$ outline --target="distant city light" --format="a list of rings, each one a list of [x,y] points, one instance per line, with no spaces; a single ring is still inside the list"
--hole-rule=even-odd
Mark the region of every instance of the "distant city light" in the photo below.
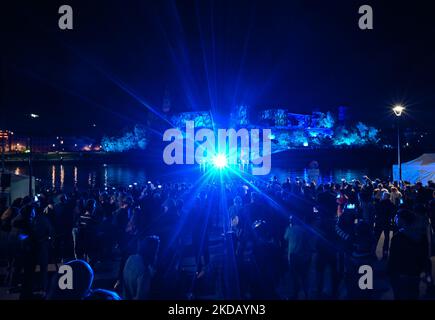
[[[61,139],[60,144],[64,144],[64,141],[62,140]]]
[[[31,113],[30,116],[32,118],[39,118],[39,115],[37,114]]]
[[[308,147],[309,145],[309,144],[306,140],[303,144],[304,147]]]
[[[52,144],[52,147],[55,147],[55,144]]]

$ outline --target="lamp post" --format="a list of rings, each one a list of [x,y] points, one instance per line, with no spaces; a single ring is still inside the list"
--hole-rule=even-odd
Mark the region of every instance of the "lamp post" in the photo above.
[[[7,131],[2,130],[1,133],[2,144],[1,145],[2,149],[1,154],[2,154],[1,159],[2,166],[1,171],[1,173],[5,173],[5,140],[7,136]]]
[[[28,157],[29,177],[29,186],[28,184],[29,192],[29,196],[33,197],[33,185],[32,180],[33,176],[32,167],[32,150],[33,152],[32,145],[32,140],[31,133],[28,138],[28,151],[29,155]],[[37,114],[32,113],[29,115],[30,119],[35,119],[39,118],[39,115]]]
[[[29,189],[29,196],[31,197],[33,196],[33,192],[32,175],[33,175],[32,168],[32,141],[31,137],[28,137],[28,148],[29,152],[28,161],[29,179],[29,183],[28,187]]]
[[[401,157],[400,150],[401,152],[400,137],[400,122],[399,120],[401,116],[405,109],[404,107],[400,105],[397,105],[392,108],[392,109],[397,119],[397,155],[398,159],[399,179],[399,184],[402,180],[402,174],[401,161]]]

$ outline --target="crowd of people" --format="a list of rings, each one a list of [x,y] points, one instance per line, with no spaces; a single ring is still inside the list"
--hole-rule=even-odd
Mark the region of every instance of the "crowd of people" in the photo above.
[[[385,268],[386,277],[396,299],[417,299],[421,297],[420,284],[425,281],[428,295],[433,291],[431,262],[433,229],[431,222],[435,215],[435,185],[401,183],[368,179],[319,184],[299,179],[280,181],[274,176],[269,180],[247,181],[235,178],[210,180],[193,183],[162,183],[149,181],[146,185],[67,192],[51,190],[39,194],[14,200],[8,208],[1,208],[0,258],[7,263],[8,273],[3,281],[23,299],[195,299],[203,294],[204,284],[209,284],[223,299],[373,299],[377,297],[377,282],[373,283],[374,289],[360,289],[360,266],[372,266],[376,275],[379,259]],[[48,265],[58,267],[63,264],[70,265],[74,271],[74,290],[59,289],[59,273],[50,275]],[[116,268],[114,279],[107,287],[97,288],[93,272],[106,262],[113,262]],[[186,267],[187,256],[193,257],[194,270],[189,273]],[[380,238],[383,242],[381,258],[375,255]],[[221,244],[219,249],[211,249],[213,241]]]

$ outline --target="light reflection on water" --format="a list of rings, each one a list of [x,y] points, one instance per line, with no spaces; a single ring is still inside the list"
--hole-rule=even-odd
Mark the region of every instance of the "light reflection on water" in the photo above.
[[[73,171],[73,183],[74,187],[77,187],[78,183],[78,170],[77,166],[74,166]]]
[[[41,180],[41,185],[45,188],[52,188],[70,190],[74,187],[85,188],[93,187],[126,186],[133,183],[144,184],[149,180],[158,180],[161,182],[169,181],[174,182],[184,182],[193,183],[199,175],[199,171],[193,174],[175,175],[166,170],[160,169],[147,170],[146,168],[139,166],[135,166],[111,164],[103,165],[99,164],[89,165],[55,164],[51,165],[45,164],[35,164],[33,167],[33,175]],[[361,179],[365,175],[375,178],[379,175],[388,176],[390,171],[386,169],[374,171],[363,169],[351,169],[315,170],[306,169],[298,170],[289,170],[276,168],[271,171],[270,177],[275,175],[282,181],[289,177],[294,179],[298,177],[307,181],[328,182],[334,181],[338,182],[343,178],[350,182],[353,179]],[[24,165],[7,168],[17,174],[28,174],[28,167]]]
[[[51,174],[51,184],[52,188],[55,188],[56,186],[56,166],[54,165],[52,165]]]
[[[65,169],[63,165],[60,165],[60,189],[63,189],[64,187],[65,170]]]

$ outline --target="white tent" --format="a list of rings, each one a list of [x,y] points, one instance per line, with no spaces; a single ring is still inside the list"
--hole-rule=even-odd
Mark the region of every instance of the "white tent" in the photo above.
[[[11,181],[10,196],[12,201],[17,198],[27,196],[29,192],[29,176],[25,175],[22,175],[12,174]],[[32,177],[32,193],[35,194],[35,177]]]
[[[412,183],[421,182],[424,184],[431,180],[435,182],[435,153],[426,153],[415,159],[405,163],[402,163],[402,180],[407,181]],[[397,163],[396,165],[393,165],[393,179],[399,181],[399,171]]]
[[[11,183],[10,187],[9,187],[4,190],[7,198],[7,203],[8,205],[17,198],[22,198],[28,195],[29,193],[29,176],[15,174],[14,172],[10,172],[6,171],[6,172],[11,174]],[[35,177],[32,177],[32,193],[35,194]]]

